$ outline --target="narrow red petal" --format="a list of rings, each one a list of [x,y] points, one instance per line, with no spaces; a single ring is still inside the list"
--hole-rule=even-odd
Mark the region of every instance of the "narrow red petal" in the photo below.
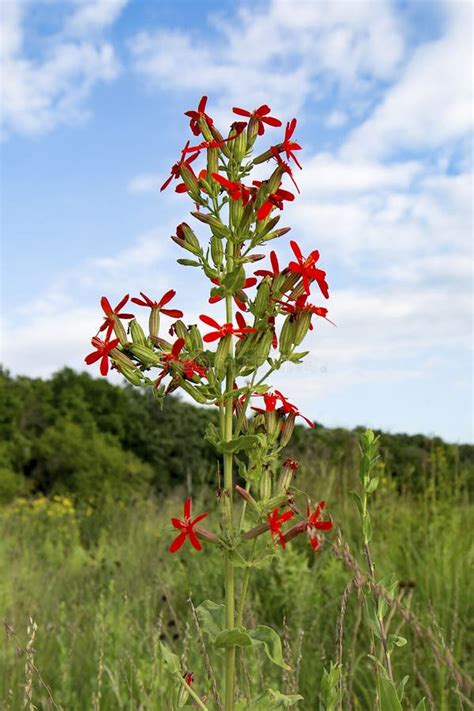
[[[180,549],[184,543],[186,539],[187,534],[186,532],[182,532],[177,536],[171,544],[169,548],[169,553],[174,553]]]

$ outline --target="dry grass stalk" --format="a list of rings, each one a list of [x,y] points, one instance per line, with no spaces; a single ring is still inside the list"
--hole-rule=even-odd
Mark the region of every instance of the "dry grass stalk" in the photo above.
[[[193,620],[196,628],[199,643],[203,657],[208,678],[211,683],[211,690],[213,698],[219,711],[222,711],[223,707],[218,688],[215,674],[213,670],[207,650],[202,633],[202,631],[192,599],[191,595],[188,599],[191,608]]]
[[[344,623],[350,594],[351,594],[354,584],[353,578],[349,580],[345,587],[341,600],[340,610],[336,626],[336,663],[340,665],[343,670],[343,649],[344,627]],[[340,686],[341,709],[344,696],[345,674],[341,673],[339,682]]]

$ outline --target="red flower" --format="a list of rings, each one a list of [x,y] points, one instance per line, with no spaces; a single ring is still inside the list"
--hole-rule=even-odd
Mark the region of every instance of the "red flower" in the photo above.
[[[160,189],[161,192],[168,186],[173,179],[180,179],[180,171],[182,166],[185,165],[191,169],[190,165],[199,155],[199,149],[192,155],[186,158],[186,153],[188,152],[189,140],[184,147],[181,152],[181,159],[172,166],[170,175],[166,181],[163,184]],[[182,188],[178,190],[179,185],[176,189],[177,192],[183,192]]]
[[[280,275],[280,270],[277,256],[275,251],[271,251],[270,256],[270,260],[273,271],[267,270],[258,270],[254,272],[254,275],[264,277],[269,276],[273,279]]]
[[[96,336],[94,336],[91,341],[92,346],[97,350],[84,357],[86,364],[90,365],[96,362],[100,359],[100,371],[101,375],[106,376],[108,372],[109,366],[108,360],[111,349],[112,350],[120,343],[119,339],[115,339],[111,341],[103,341]]]
[[[275,159],[280,167],[284,170],[283,171],[289,175],[298,193],[300,193],[299,188],[294,178],[292,170],[288,163],[283,160],[279,154],[278,150],[274,147],[272,147],[271,150]]]
[[[308,294],[303,294],[296,299],[293,303],[290,302],[276,301],[283,306],[281,310],[284,313],[296,316],[303,311],[310,311],[313,316],[313,314],[326,320],[333,325],[336,325],[327,318],[328,309],[322,307],[318,307],[307,302]],[[310,323],[309,329],[313,330],[313,325]]]
[[[266,200],[257,211],[257,220],[264,220],[270,213],[273,207],[277,207],[279,209],[284,209],[283,201],[294,201],[294,195],[290,192],[279,188],[276,192],[267,196]],[[253,185],[261,184],[260,181],[253,181]]]
[[[272,537],[274,544],[277,544],[278,540],[283,548],[287,547],[285,541],[281,528],[282,524],[290,520],[294,515],[292,511],[288,511],[280,516],[279,513],[279,508],[275,508],[271,514],[267,514],[267,520],[269,524]]]
[[[314,423],[303,415],[300,412],[296,406],[288,401],[286,397],[278,390],[275,390],[275,392],[282,404],[279,410],[282,414],[292,414],[296,417],[297,416],[301,416],[306,422],[310,428],[314,428]]]
[[[106,341],[108,341],[112,332],[114,329],[115,320],[120,318],[127,319],[135,318],[133,314],[125,313],[120,313],[120,311],[129,299],[129,295],[127,293],[114,309],[112,308],[110,303],[107,298],[103,296],[100,303],[105,314],[104,323],[100,326],[99,333],[107,329],[106,336]]]
[[[301,150],[301,146],[297,143],[290,140],[293,134],[297,124],[296,117],[290,122],[288,122],[285,131],[285,135],[283,143],[279,144],[278,146],[272,147],[272,151],[275,156],[275,151],[280,152],[285,152],[287,160],[293,159],[300,169],[303,169],[293,152],[297,150]]]
[[[175,318],[181,318],[183,315],[183,311],[176,309],[164,309],[163,307],[171,301],[177,293],[172,289],[165,293],[159,301],[154,301],[152,300],[142,292],[140,292],[142,299],[135,297],[131,299],[132,302],[141,306],[146,306],[150,308],[159,310],[163,314]]]
[[[207,369],[199,364],[193,359],[188,359],[183,362],[184,374],[187,379],[192,379],[196,375],[200,377],[206,377]]]
[[[234,140],[238,137],[238,134],[227,138],[219,140],[214,139],[202,141],[199,145],[195,146],[191,146],[187,147],[184,151],[185,153],[190,152],[196,151],[200,151],[204,149],[216,148],[220,148],[227,142]]]
[[[255,332],[255,328],[247,327],[244,318],[238,311],[236,314],[237,327],[234,327],[232,323],[227,323],[221,326],[211,317],[204,315],[200,315],[200,319],[209,326],[215,329],[213,332],[206,334],[203,338],[204,342],[212,342],[229,335],[235,335],[240,338],[244,338],[245,334]]]
[[[302,277],[303,287],[306,294],[310,294],[310,281],[316,280],[324,297],[329,298],[328,286],[325,279],[326,273],[322,270],[318,269],[314,266],[319,259],[319,252],[316,250],[312,251],[306,259],[303,258],[299,245],[294,241],[290,241],[290,245],[297,260],[296,262],[290,262],[288,266],[291,272],[298,274]]]
[[[253,410],[260,413],[271,412],[275,411],[278,398],[278,394],[269,392],[262,395],[264,400],[265,410],[256,407],[252,407]]]
[[[201,514],[194,519],[191,519],[192,498],[190,497],[184,502],[184,521],[173,517],[171,520],[172,526],[180,531],[179,535],[174,539],[169,548],[169,552],[173,553],[179,550],[188,536],[191,544],[196,550],[200,551],[202,548],[201,544],[194,530],[196,524],[209,515],[206,513]]]
[[[239,291],[253,287],[257,283],[257,279],[253,277],[248,277],[245,281],[243,285]],[[233,298],[238,308],[244,311],[248,310],[246,304],[235,294]],[[209,298],[209,303],[213,304],[218,302],[222,300],[224,296],[220,294],[216,294]],[[220,287],[220,280],[217,278],[211,278],[211,282],[216,285]]]
[[[276,127],[283,125],[281,121],[275,118],[268,116],[271,110],[269,106],[265,104],[252,112],[235,106],[232,111],[238,115],[256,119],[258,126],[258,135],[260,136],[264,134],[265,130],[265,124]]]
[[[207,102],[207,96],[203,96],[200,101],[198,107],[197,111],[193,110],[186,111],[185,114],[186,116],[190,117],[190,128],[194,135],[198,136],[201,132],[199,125],[200,118],[204,118],[206,122],[209,127],[213,125],[213,119],[206,114],[205,110]]]
[[[227,190],[232,200],[242,200],[243,206],[247,204],[252,194],[250,189],[241,183],[230,181],[225,178],[218,173],[212,173],[212,177],[222,186]]]
[[[170,371],[171,363],[175,362],[180,363],[179,355],[185,344],[184,339],[178,338],[172,346],[170,353],[161,353],[161,362],[164,366],[162,371],[154,384],[156,388],[161,383],[163,379]]]
[[[324,521],[320,519],[320,515],[325,506],[325,501],[320,501],[315,507],[312,514],[309,503],[308,501],[306,515],[307,516],[306,523],[306,528],[312,548],[316,551],[319,547],[320,543],[318,535],[318,531],[330,531],[333,527],[333,523],[329,520]]]

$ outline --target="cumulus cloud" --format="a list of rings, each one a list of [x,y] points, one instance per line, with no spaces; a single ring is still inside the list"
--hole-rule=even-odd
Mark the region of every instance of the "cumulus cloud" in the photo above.
[[[121,68],[114,47],[102,38],[101,34],[107,26],[116,20],[128,0],[89,0],[79,4],[71,4],[63,26],[55,33],[41,40],[41,53],[35,54],[28,51],[25,30],[31,6],[28,2],[3,2],[0,7],[2,32],[0,57],[1,65],[1,118],[3,139],[14,132],[26,135],[37,135],[51,130],[61,124],[72,124],[83,121],[89,116],[87,101],[93,88],[100,82],[108,82],[116,78]]]

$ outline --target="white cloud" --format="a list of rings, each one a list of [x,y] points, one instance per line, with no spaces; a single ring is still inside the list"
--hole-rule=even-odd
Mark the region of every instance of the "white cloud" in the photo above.
[[[85,104],[96,83],[114,80],[119,72],[119,63],[112,45],[101,38],[100,33],[108,24],[114,21],[125,4],[125,0],[90,0],[71,8],[62,31],[43,39],[41,56],[28,54],[25,30],[30,20],[29,3],[11,2],[0,3],[2,26],[1,74],[2,134],[4,138],[13,132],[29,135],[40,134],[51,130],[61,124],[72,124],[85,120],[89,114]],[[97,34],[96,40],[88,36],[93,32]]]
[[[379,157],[392,156],[398,149],[410,149],[418,152],[424,149],[437,148],[446,142],[459,140],[471,131],[473,120],[472,87],[472,4],[465,2],[454,2],[446,6],[449,10],[449,20],[445,34],[439,39],[420,46],[406,67],[399,81],[388,90],[382,102],[363,124],[354,131],[345,148],[347,155]]]

